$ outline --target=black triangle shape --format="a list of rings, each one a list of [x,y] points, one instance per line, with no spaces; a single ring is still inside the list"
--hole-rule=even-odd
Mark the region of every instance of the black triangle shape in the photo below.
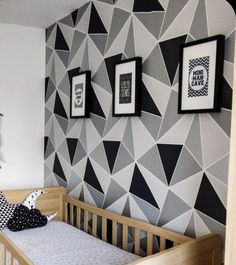
[[[161,114],[158,109],[152,98],[149,93],[146,87],[142,81],[142,110],[153,114],[161,117]]]
[[[111,88],[112,88],[113,94],[114,92],[114,86],[115,82],[114,71],[115,63],[120,62],[122,57],[122,54],[117,54],[117,55],[106,58],[105,59],[105,63],[109,79]]]
[[[46,102],[47,89],[48,89],[49,77],[46,77],[45,80],[45,100]]]
[[[57,24],[54,23],[53,25],[49,26],[46,30],[46,40],[47,42],[54,28],[54,26]]]
[[[77,17],[78,13],[78,9],[77,9],[71,13],[71,15],[74,26],[76,26]]]
[[[100,192],[104,194],[104,193],[100,184],[95,173],[93,168],[89,159],[88,158],[85,172],[84,181]]]
[[[77,145],[78,141],[78,139],[72,138],[67,138],[66,141],[67,139],[67,143],[70,159],[72,165],[73,161]]]
[[[153,196],[153,195],[148,186],[146,182],[137,165],[135,165],[135,167],[132,180],[131,185],[129,192],[142,199],[146,201],[155,207],[159,209],[159,207]]]
[[[89,26],[89,30],[88,33],[91,34],[96,33],[100,34],[103,33],[101,34],[107,33],[106,29],[97,11],[93,3],[92,2],[91,13],[91,17]]]
[[[232,108],[232,91],[233,93],[232,89],[228,83],[225,79],[226,78],[223,78],[222,85],[222,108],[225,108],[231,110]]]
[[[60,50],[69,51],[69,48],[65,39],[61,30],[59,26],[57,24],[57,31],[55,44],[55,48],[56,50]]]
[[[160,42],[160,46],[161,50],[164,60],[168,74],[171,84],[173,83],[178,66],[180,59],[180,46],[185,43],[187,36],[188,35],[184,35],[179,37],[167,40],[167,41]]]
[[[46,152],[47,146],[49,138],[50,137],[46,137],[45,135],[44,140],[44,158],[46,154]]]
[[[67,182],[65,175],[60,162],[57,154],[56,153],[55,157],[53,169],[53,173],[55,173],[55,174],[66,182]]]
[[[90,105],[90,112],[101,117],[106,118],[104,113],[99,102],[99,100],[98,100],[93,88],[92,88],[90,92],[91,92]]]
[[[163,7],[162,6],[159,2],[158,0],[150,0],[146,1],[142,0],[134,0],[134,3],[133,12],[145,12],[160,11],[164,11]]]
[[[159,144],[157,145],[159,150],[159,151],[163,166],[167,180],[168,184],[170,184],[174,170],[176,166],[178,160],[183,146],[181,145],[160,144]]]
[[[114,165],[117,155],[120,145],[120,142],[118,141],[103,141],[103,143],[107,159],[109,166],[111,174],[112,173]]]
[[[59,92],[56,92],[56,96],[54,109],[54,113],[58,115],[59,116],[64,117],[62,118],[68,119],[67,115],[62,102],[58,93]]]
[[[226,223],[226,210],[224,206],[213,187],[207,177],[205,173],[204,173],[200,188],[198,194],[196,202],[194,208],[205,214],[210,217],[225,225]]]
[[[72,79],[73,77],[78,75],[80,72],[80,67],[79,67],[72,69],[68,71],[68,75],[70,84],[70,87],[72,87]]]

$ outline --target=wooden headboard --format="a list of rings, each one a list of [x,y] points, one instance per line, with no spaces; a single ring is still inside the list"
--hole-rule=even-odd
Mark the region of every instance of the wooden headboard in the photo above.
[[[64,207],[63,198],[66,193],[66,189],[63,187],[52,187],[48,188],[35,188],[27,189],[13,190],[9,190],[3,191],[4,194],[6,198],[9,203],[21,203],[31,191],[42,189],[46,191],[47,193],[40,195],[37,200],[36,207],[38,209],[42,212],[42,214],[46,215],[56,211],[58,212],[57,217],[56,215],[55,220],[60,220],[61,222],[64,218]]]

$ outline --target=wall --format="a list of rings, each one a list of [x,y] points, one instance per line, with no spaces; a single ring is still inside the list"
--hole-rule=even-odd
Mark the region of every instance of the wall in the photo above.
[[[90,2],[52,26],[47,31],[47,69],[45,141],[45,185],[65,185],[71,195],[101,207],[129,216],[137,218],[192,236],[198,237],[210,232],[216,232],[224,237],[225,231],[226,205],[228,173],[229,138],[230,132],[233,67],[235,15],[229,4],[223,0],[146,1],[138,0],[118,1],[114,4],[109,0]],[[177,115],[179,44],[223,33],[226,37],[226,47],[224,69],[224,78],[222,86],[222,113]],[[113,63],[134,56],[141,56],[143,60],[142,117],[114,118],[111,113],[112,105]],[[69,119],[70,77],[77,67],[81,70],[91,70],[93,91],[91,98],[91,119]]]
[[[6,161],[2,166],[0,173],[0,189],[5,189],[43,186],[43,145],[44,123],[44,86],[45,64],[45,34],[44,30],[12,25],[0,24],[0,71],[1,75],[0,82],[0,113],[4,114],[2,121],[2,134],[3,144],[2,148]]]

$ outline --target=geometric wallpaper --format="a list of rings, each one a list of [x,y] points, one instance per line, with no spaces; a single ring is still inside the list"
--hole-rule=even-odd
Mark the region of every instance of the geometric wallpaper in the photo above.
[[[218,233],[224,238],[225,229],[231,111],[235,22],[235,16],[233,10],[225,0],[147,0],[101,0],[90,1],[47,29],[45,104],[45,186],[63,185],[67,188],[70,195],[100,207],[149,222],[190,236],[197,237],[212,232]],[[226,47],[224,69],[224,79],[222,85],[222,113],[177,115],[178,98],[179,46],[183,43],[217,34],[226,35]],[[114,62],[140,55],[143,60],[142,93],[142,117],[112,117],[112,93],[114,81],[113,70]],[[71,77],[77,71],[92,70],[91,117],[88,119],[70,119],[69,110]]]

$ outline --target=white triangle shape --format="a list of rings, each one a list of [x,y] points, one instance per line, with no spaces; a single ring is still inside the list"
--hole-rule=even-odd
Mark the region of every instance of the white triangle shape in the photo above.
[[[128,119],[123,117],[119,119],[119,120],[108,133],[104,138],[104,140],[113,141],[121,141],[123,138],[126,126]]]
[[[87,140],[87,151],[88,153],[92,152],[95,148],[101,141],[101,137],[97,131],[91,120],[89,119],[90,120],[86,120],[86,124]]]
[[[196,236],[197,238],[208,234],[212,232],[209,229],[200,217],[195,211],[194,213],[195,228]]]
[[[91,39],[92,38],[88,38],[88,47],[89,63],[90,69],[86,69],[84,70],[89,70],[93,73],[97,73],[96,72],[103,61],[104,60],[102,55],[94,43]]]
[[[129,197],[130,205],[131,217],[148,223],[149,223],[149,222],[147,218],[139,207],[138,205],[132,197],[130,194]]]
[[[134,147],[135,159],[137,160],[143,155],[154,145],[155,145],[155,141],[139,119],[135,117],[136,118],[132,118],[131,123],[132,121],[132,129],[133,133]]]
[[[90,193],[85,184],[83,184],[84,190],[84,200],[85,202],[94,206],[96,206],[96,204],[93,198]]]
[[[185,180],[178,183],[174,185],[170,188],[173,193],[174,193],[179,197],[191,207],[194,207],[197,197],[198,193],[201,183],[203,175],[203,172],[200,172],[190,177]]]
[[[123,210],[124,210],[125,204],[127,200],[128,194],[125,194],[125,195],[120,198],[120,199],[116,201],[111,205],[107,208],[105,209],[107,210],[118,214],[122,214]]]
[[[73,171],[77,173],[82,180],[84,178],[87,162],[87,157],[84,157],[83,159],[78,162],[74,167],[73,165]]]
[[[120,171],[112,176],[112,180],[113,178],[122,188],[128,192],[129,192],[134,171],[135,163],[133,163],[131,164]]]

